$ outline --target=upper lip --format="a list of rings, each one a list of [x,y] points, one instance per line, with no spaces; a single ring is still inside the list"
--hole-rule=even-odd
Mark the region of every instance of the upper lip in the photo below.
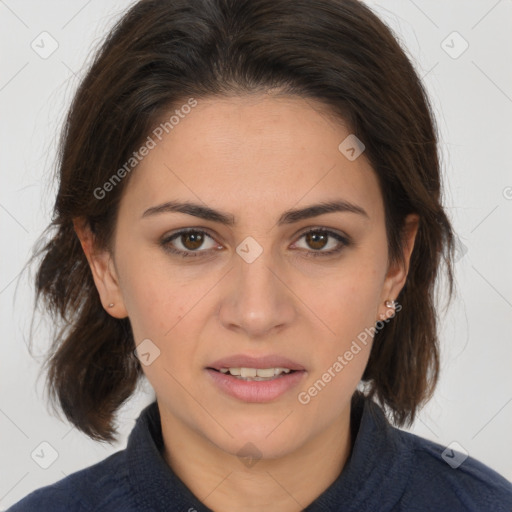
[[[306,370],[303,366],[292,360],[286,357],[275,354],[271,354],[263,356],[257,357],[241,354],[237,354],[214,361],[206,367],[218,370],[222,368],[240,368],[240,367],[261,369],[270,368],[287,368],[293,370]]]

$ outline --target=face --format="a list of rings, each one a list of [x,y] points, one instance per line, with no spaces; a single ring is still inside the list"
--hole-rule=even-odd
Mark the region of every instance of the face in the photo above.
[[[295,451],[341,420],[367,363],[372,343],[371,336],[360,342],[387,310],[384,301],[396,298],[405,281],[406,268],[389,266],[383,202],[377,179],[364,154],[353,160],[337,147],[351,134],[341,121],[336,122],[322,112],[321,105],[301,98],[262,96],[198,99],[198,104],[144,158],[131,177],[120,204],[113,255],[103,254],[90,261],[103,304],[116,303],[109,313],[120,318],[129,316],[137,346],[143,342],[144,372],[155,391],[164,423],[179,425],[227,453],[235,454],[249,441],[271,459]],[[296,368],[291,372],[268,380],[248,381],[218,371],[222,368]],[[158,206],[171,202],[197,204],[186,212]],[[329,212],[307,209],[326,202],[339,204]]]

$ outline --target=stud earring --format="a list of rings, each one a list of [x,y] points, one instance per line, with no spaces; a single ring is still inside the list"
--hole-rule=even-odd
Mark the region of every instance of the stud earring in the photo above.
[[[395,308],[395,301],[393,300],[386,300],[385,302],[385,306],[388,308]]]
[[[111,303],[107,305],[109,306],[107,307],[112,308],[114,305],[114,303]]]

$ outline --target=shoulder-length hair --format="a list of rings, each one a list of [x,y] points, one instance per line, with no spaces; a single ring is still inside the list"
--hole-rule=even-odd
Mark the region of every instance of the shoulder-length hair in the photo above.
[[[135,346],[129,319],[114,319],[102,307],[89,266],[73,226],[73,219],[84,218],[93,232],[97,247],[110,249],[120,198],[136,166],[104,194],[105,185],[131,158],[162,118],[190,99],[275,91],[321,101],[334,116],[338,116],[365,145],[365,154],[376,174],[383,195],[390,262],[401,261],[404,220],[407,214],[418,213],[420,221],[406,284],[397,298],[402,311],[377,333],[363,378],[369,396],[377,398],[398,426],[412,423],[418,408],[432,395],[439,374],[439,353],[434,290],[441,262],[446,263],[449,291],[452,296],[454,233],[441,203],[441,185],[437,130],[428,97],[415,70],[390,29],[370,9],[356,0],[142,0],[131,7],[109,33],[78,88],[70,107],[60,141],[58,176],[59,184],[52,221],[45,231],[52,234],[31,257],[41,257],[36,274],[36,303],[42,299],[58,326],[46,358],[47,384],[52,405],[59,404],[69,421],[93,439],[111,441],[116,439],[115,412],[132,395],[143,372],[133,352]]]

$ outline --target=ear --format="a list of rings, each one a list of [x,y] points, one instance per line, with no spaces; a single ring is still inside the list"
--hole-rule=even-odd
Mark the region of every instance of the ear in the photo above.
[[[124,303],[112,255],[106,250],[98,250],[96,245],[94,236],[87,221],[81,217],[73,219],[74,229],[78,237],[91,269],[92,275],[102,303],[105,310],[112,316],[116,318],[124,318],[128,316]],[[112,308],[107,306],[111,303],[115,304]]]
[[[379,307],[379,318],[382,319],[389,317],[389,309],[385,305],[385,300],[391,300],[395,301],[406,282],[410,264],[410,259],[413,249],[419,225],[419,216],[416,214],[409,214],[405,219],[402,235],[403,259],[403,263],[399,261],[394,264],[389,266],[383,285],[381,299]]]

